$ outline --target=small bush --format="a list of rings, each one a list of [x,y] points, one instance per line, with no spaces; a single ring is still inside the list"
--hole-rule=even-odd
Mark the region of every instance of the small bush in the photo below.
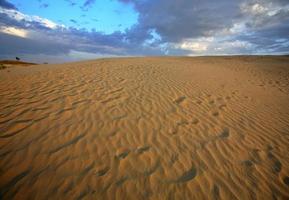
[[[0,70],[6,69],[7,67],[5,65],[1,64],[0,65]]]

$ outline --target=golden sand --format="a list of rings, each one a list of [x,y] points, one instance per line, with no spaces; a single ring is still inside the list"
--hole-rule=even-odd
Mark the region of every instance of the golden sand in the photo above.
[[[41,65],[22,68],[15,67],[0,71],[0,199],[174,199],[289,199],[289,57],[168,57],[166,58],[134,58],[106,59],[57,65]]]

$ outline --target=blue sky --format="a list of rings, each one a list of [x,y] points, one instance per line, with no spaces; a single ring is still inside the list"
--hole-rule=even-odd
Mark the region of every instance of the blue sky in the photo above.
[[[115,0],[99,0],[85,6],[85,1],[63,0],[51,0],[47,1],[43,0],[29,0],[29,3],[25,2],[22,0],[11,0],[10,2],[12,3],[22,12],[29,15],[35,15],[43,17],[58,23],[66,26],[70,26],[80,28],[85,28],[88,30],[94,29],[97,31],[103,32],[109,34],[117,30],[122,31],[130,27],[137,22],[137,14],[133,8],[131,4],[125,4]]]
[[[39,62],[63,62],[97,58],[102,57],[129,56],[158,56],[175,55],[188,56],[211,55],[251,55],[270,54],[274,55],[289,54],[289,0],[283,0],[195,0],[31,0],[27,1],[19,0],[0,0],[0,59],[13,59],[16,55],[24,60]]]

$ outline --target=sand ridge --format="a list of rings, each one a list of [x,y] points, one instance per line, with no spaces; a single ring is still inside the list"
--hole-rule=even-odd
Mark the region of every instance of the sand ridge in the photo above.
[[[289,107],[289,57],[237,57],[163,57],[103,59],[45,67],[41,65],[14,71],[9,72],[0,72],[0,89],[0,196],[4,199],[284,199],[289,198]]]

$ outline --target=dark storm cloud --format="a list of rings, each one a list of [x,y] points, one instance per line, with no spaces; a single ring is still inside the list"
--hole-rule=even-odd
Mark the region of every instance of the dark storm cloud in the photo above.
[[[154,29],[162,36],[165,41],[172,42],[176,42],[188,38],[204,36],[209,36],[215,31],[225,28],[231,27],[235,19],[241,15],[238,2],[241,2],[238,0],[234,1],[228,0],[216,1],[202,0],[204,1],[196,0],[182,0],[178,1],[172,0],[139,1],[127,0],[119,0],[125,3],[132,3],[137,11],[139,12],[139,23],[137,29],[142,32],[145,30]]]
[[[245,41],[249,42],[255,46],[256,51],[258,51],[270,53],[278,52],[282,53],[289,52],[289,19],[282,21],[283,23],[277,26],[271,26],[264,28],[261,29],[257,28],[253,30],[248,34],[239,35],[236,37],[238,40]]]
[[[10,9],[17,10],[16,6],[6,0],[0,0],[0,7],[7,9]]]
[[[256,0],[246,4],[241,5],[241,9],[243,13],[246,17],[250,17],[250,19],[247,24],[248,28],[259,28],[259,29],[264,27],[273,25],[280,24],[289,18],[289,11],[288,4],[289,6],[289,1],[287,1],[287,5],[283,0],[270,1],[272,0]]]
[[[131,28],[127,33],[127,38],[133,42],[139,43],[150,37],[149,31],[154,30],[159,34],[164,42],[172,42],[174,43],[183,41],[187,39],[215,36],[224,30],[230,30],[235,25],[245,23],[247,29],[243,33],[230,36],[236,40],[243,40],[252,44],[256,44],[256,48],[262,49],[274,44],[275,40],[279,38],[284,38],[288,39],[289,31],[288,23],[289,11],[288,6],[289,0],[237,0],[233,1],[229,0],[221,0],[217,1],[205,0],[156,0],[152,1],[146,0],[139,1],[135,0],[118,0],[124,3],[129,3],[133,5],[135,9],[139,14],[138,24]],[[250,38],[260,37],[270,44],[262,44],[261,40],[257,45],[255,40]],[[244,37],[243,34],[249,33],[250,37]],[[279,47],[284,49],[284,46]],[[289,48],[287,45],[287,52]]]
[[[248,20],[246,24],[247,30],[247,34],[240,34],[234,37],[240,40],[249,42],[255,46],[255,50],[258,52],[276,53],[281,52],[279,53],[289,52],[289,1],[285,0],[254,0],[245,5],[245,14],[247,19]],[[248,5],[250,9],[246,8]],[[244,9],[244,5],[242,8]]]

